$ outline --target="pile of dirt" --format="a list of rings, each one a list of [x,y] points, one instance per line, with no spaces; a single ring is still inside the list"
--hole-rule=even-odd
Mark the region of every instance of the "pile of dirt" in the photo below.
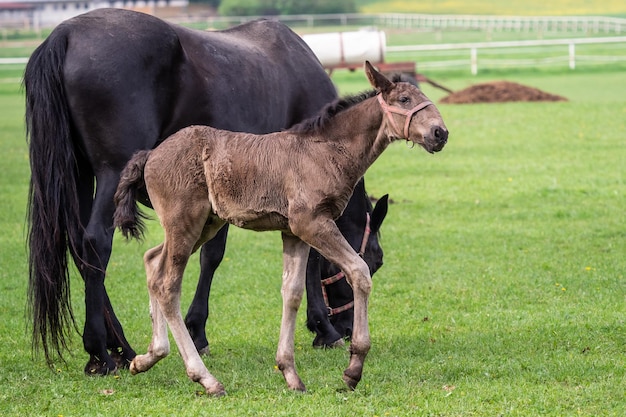
[[[487,83],[477,84],[460,91],[455,92],[447,96],[440,100],[441,103],[454,104],[479,103],[490,103],[513,102],[526,101],[526,102],[549,101],[567,101],[567,99],[561,96],[550,94],[535,88],[522,85],[517,83],[505,81],[496,81]]]

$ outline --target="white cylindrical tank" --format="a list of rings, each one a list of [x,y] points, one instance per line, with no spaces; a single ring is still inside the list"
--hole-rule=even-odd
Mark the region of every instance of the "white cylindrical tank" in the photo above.
[[[379,63],[384,62],[385,49],[386,45],[386,37],[384,31],[370,30],[362,30],[351,32],[341,32],[303,35],[302,37],[316,55],[324,67],[352,66],[350,65],[361,66],[367,60],[373,63]]]

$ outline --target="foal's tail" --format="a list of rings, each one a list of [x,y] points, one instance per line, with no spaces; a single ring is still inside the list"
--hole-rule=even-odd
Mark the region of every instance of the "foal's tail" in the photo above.
[[[142,239],[144,233],[145,225],[143,221],[146,217],[138,208],[137,203],[137,193],[140,188],[145,186],[144,177],[144,170],[146,163],[151,151],[145,150],[136,152],[121,173],[121,177],[114,197],[114,201],[116,208],[114,215],[114,226],[118,228],[126,238]]]
[[[77,188],[78,168],[82,156],[74,150],[68,103],[63,83],[63,74],[67,45],[67,37],[63,30],[57,30],[32,53],[25,70],[23,81],[26,109],[26,130],[31,172],[27,213],[27,241],[29,252],[29,275],[28,298],[29,312],[33,320],[33,336],[32,343],[35,351],[42,346],[48,365],[52,363],[52,351],[62,358],[62,352],[66,347],[70,329],[75,326],[70,300],[70,281],[68,269],[68,250],[75,260],[80,259],[80,236],[82,232]]]

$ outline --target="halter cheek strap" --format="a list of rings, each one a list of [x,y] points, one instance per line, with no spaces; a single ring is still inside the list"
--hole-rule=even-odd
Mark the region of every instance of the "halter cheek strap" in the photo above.
[[[388,105],[382,98],[382,94],[378,94],[377,97],[382,109],[396,131],[397,132],[401,132],[397,125],[391,113],[394,113],[402,115],[406,117],[403,131],[404,139],[408,140],[409,134],[409,128],[410,122],[414,114],[428,106],[433,104],[431,101],[427,100],[420,103],[411,109],[408,110],[393,106]]]

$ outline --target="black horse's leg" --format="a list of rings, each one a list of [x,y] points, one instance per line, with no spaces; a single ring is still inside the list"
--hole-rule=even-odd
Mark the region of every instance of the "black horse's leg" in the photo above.
[[[316,250],[311,249],[309,253],[306,276],[307,316],[307,326],[309,330],[316,333],[313,343],[313,347],[335,347],[343,344],[342,337],[331,324],[328,318],[328,309],[324,300],[322,290],[320,277],[321,275],[321,270],[320,266],[321,256]]]
[[[124,334],[122,326],[115,314],[111,303],[105,288],[104,290],[105,302],[104,318],[107,335],[107,347],[118,368],[128,368],[132,360],[137,354],[131,347]]]
[[[124,335],[122,327],[113,310],[112,306],[105,288],[104,290],[105,302],[105,307],[103,314],[107,335],[107,346],[118,368],[128,368],[130,362],[136,355],[128,343]],[[82,159],[78,161],[79,176],[78,191],[81,219],[81,224],[88,224],[93,206],[94,176],[88,163]],[[82,242],[85,236],[79,227],[80,236],[78,240]],[[80,258],[74,257],[75,263],[81,265]],[[89,373],[91,373],[91,367],[89,367]]]
[[[195,294],[192,302],[185,317],[185,324],[194,342],[195,347],[201,355],[210,353],[205,327],[209,313],[209,298],[211,285],[215,272],[222,260],[224,255],[228,231],[228,224],[221,228],[214,238],[206,242],[202,247],[200,253],[200,262],[201,270]]]
[[[80,271],[85,283],[85,296],[86,316],[83,335],[83,342],[84,348],[91,357],[85,367],[85,373],[92,375],[104,375],[117,371],[117,364],[106,348],[121,347],[122,357],[135,356],[124,336],[121,326],[114,313],[104,286],[105,272],[111,255],[113,234],[112,219],[114,207],[113,197],[118,181],[118,174],[112,171],[106,175],[98,175],[96,194],[92,205],[89,219],[83,235],[83,244],[79,266]]]

